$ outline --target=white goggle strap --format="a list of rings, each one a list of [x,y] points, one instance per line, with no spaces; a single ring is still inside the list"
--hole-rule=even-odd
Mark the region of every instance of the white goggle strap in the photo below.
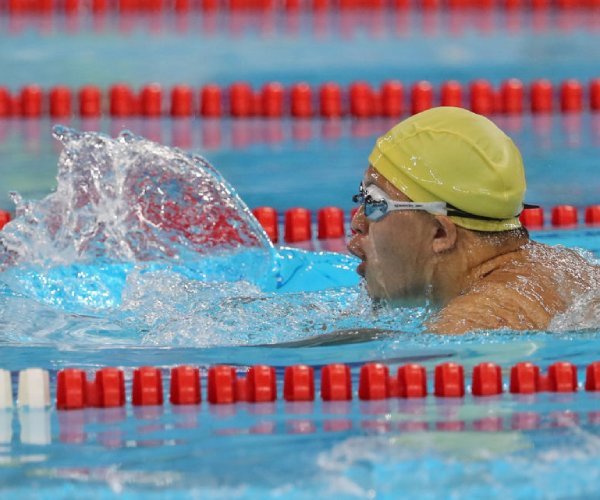
[[[395,201],[389,202],[388,200],[388,211],[401,210],[422,210],[426,211],[435,215],[447,215],[447,204],[444,202],[403,202]]]

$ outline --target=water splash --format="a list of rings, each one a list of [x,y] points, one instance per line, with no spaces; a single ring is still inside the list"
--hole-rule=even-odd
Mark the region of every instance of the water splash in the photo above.
[[[61,126],[55,126],[52,133],[64,146],[59,161],[56,191],[39,201],[25,202],[15,195],[17,218],[0,233],[0,270],[16,264],[47,266],[104,261],[137,262],[166,260],[171,262],[197,259],[201,255],[225,253],[245,248],[260,250],[267,261],[273,260],[274,250],[267,236],[235,191],[204,158],[157,144],[127,132],[114,139],[98,133],[80,132]]]
[[[358,297],[354,288],[328,292],[332,287],[355,287],[357,280],[354,257],[275,248],[238,194],[205,159],[163,146],[126,132],[114,139],[101,134],[54,127],[54,135],[64,146],[58,163],[57,189],[42,200],[25,202],[16,196],[17,216],[0,234],[0,293],[2,341],[77,344],[229,345],[274,342],[306,337],[343,326],[355,326],[348,320],[371,303],[366,295]],[[372,326],[373,315],[364,314],[364,326]]]

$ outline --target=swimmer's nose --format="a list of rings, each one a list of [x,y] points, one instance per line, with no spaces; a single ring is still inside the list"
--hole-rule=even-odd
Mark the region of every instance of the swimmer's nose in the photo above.
[[[365,235],[367,230],[367,223],[368,225],[362,206],[355,214],[351,222],[351,228],[354,234],[348,243],[347,246],[349,252],[363,260],[364,260],[364,254],[359,244],[361,237]]]
[[[351,228],[354,233],[359,234],[365,234],[367,230],[368,221],[364,214],[364,210],[362,206],[356,211],[354,216],[351,221]]]

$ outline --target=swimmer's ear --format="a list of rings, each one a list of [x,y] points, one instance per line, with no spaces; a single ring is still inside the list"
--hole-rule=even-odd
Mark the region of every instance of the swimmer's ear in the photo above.
[[[455,224],[449,217],[440,215],[435,217],[437,224],[432,244],[433,253],[442,253],[452,249],[456,246],[457,238],[457,229]]]

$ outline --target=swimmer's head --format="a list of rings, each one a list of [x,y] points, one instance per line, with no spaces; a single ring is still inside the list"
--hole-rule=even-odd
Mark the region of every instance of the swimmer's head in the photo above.
[[[422,112],[404,120],[378,139],[369,159],[374,169],[411,200],[415,202],[445,202],[459,211],[450,217],[457,226],[479,231],[504,231],[521,227],[518,216],[522,210],[526,184],[521,154],[510,138],[489,119],[461,108],[449,107],[439,107]]]
[[[363,177],[360,190],[353,199],[361,205],[351,224],[355,234],[348,245],[349,251],[362,260],[356,271],[364,277],[370,297],[405,302],[427,298],[443,303],[458,292],[463,279],[481,263],[518,247],[528,240],[527,232],[522,228],[518,217],[523,208],[525,181],[521,155],[511,139],[487,118],[459,108],[439,107],[413,116],[398,124],[378,140],[369,158],[371,164]],[[481,237],[492,233],[496,238]]]

